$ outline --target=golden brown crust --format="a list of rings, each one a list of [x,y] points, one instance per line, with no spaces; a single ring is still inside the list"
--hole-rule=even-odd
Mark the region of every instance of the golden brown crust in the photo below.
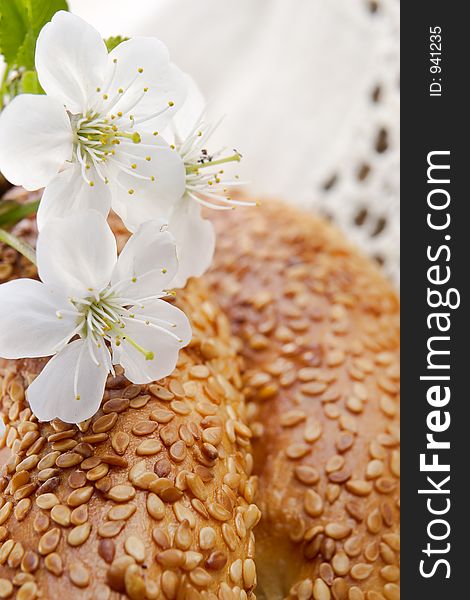
[[[255,470],[259,475],[259,502],[263,517],[256,531],[256,551],[259,581],[258,597],[276,600],[285,597],[306,600],[397,600],[399,596],[398,580],[399,542],[399,430],[398,300],[394,291],[374,266],[346,243],[343,235],[323,221],[276,202],[265,202],[258,208],[214,216],[219,235],[215,266],[210,276],[215,291],[232,324],[245,362],[243,378],[254,435]]]
[[[253,503],[257,481],[252,475],[251,432],[244,423],[245,411],[237,360],[227,320],[212,301],[203,282],[192,281],[176,302],[191,318],[194,335],[190,346],[182,351],[175,372],[165,380],[149,386],[131,385],[118,369],[116,377],[109,377],[100,412],[91,420],[75,427],[56,420],[50,424],[38,424],[24,397],[25,389],[43,364],[33,360],[3,362],[0,366],[0,408],[7,417],[6,447],[0,450],[2,468],[0,483],[0,598],[15,594],[18,600],[73,598],[100,599],[234,600],[252,598],[255,581],[253,528],[261,515]],[[19,275],[15,268],[8,276]]]

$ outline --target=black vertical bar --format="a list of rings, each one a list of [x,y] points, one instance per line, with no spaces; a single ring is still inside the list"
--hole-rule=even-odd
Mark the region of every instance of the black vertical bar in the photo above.
[[[401,124],[402,132],[402,408],[402,599],[470,598],[469,588],[465,586],[470,574],[464,542],[470,536],[470,468],[469,386],[466,379],[470,372],[469,324],[470,232],[470,192],[467,181],[470,170],[469,137],[468,63],[470,34],[464,3],[429,0],[421,3],[407,2],[402,4],[402,38],[401,42],[402,92]],[[428,368],[428,342],[434,350],[450,350],[450,354],[431,355],[432,364],[450,368]],[[460,307],[430,306],[430,302],[439,305],[439,293],[454,306],[460,298]],[[427,175],[428,161],[450,166],[449,170],[436,168]],[[427,448],[428,434],[443,445],[435,449]],[[434,460],[439,470],[449,464],[450,470],[425,471]],[[419,379],[420,377],[450,377],[446,380]],[[432,229],[444,225],[449,217],[451,223],[443,229]],[[423,465],[420,469],[420,453],[425,455]],[[437,292],[428,297],[428,288]],[[446,386],[451,398],[446,402]],[[430,317],[433,312],[443,316]],[[448,277],[448,282],[436,283]]]

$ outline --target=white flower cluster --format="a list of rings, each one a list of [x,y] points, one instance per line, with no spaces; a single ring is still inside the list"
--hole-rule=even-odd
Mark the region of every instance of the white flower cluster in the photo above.
[[[222,164],[240,160],[240,155],[209,154],[204,146],[213,129],[203,121],[204,102],[193,81],[170,62],[166,47],[155,38],[135,38],[122,42],[109,53],[98,31],[78,17],[60,10],[42,30],[36,44],[36,71],[45,95],[22,94],[13,99],[0,116],[0,170],[8,180],[29,190],[45,188],[38,212],[37,268],[41,281],[21,279],[0,285],[0,357],[15,359],[53,356],[28,389],[28,400],[33,411],[42,422],[56,417],[73,424],[91,417],[99,407],[107,377],[119,363],[130,381],[143,384],[166,377],[175,367],[179,350],[191,341],[191,327],[184,313],[163,299],[172,288],[184,286],[189,276],[201,276],[211,263],[216,241],[211,223],[201,217],[201,205],[224,210],[241,203],[230,198],[227,190],[238,181],[224,181]],[[118,258],[115,239],[105,219],[112,208],[133,234]]]

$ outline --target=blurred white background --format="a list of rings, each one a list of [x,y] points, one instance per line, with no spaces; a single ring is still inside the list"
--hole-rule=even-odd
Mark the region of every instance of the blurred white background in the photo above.
[[[104,35],[154,35],[165,42],[175,63],[194,77],[208,100],[210,114],[214,119],[226,115],[213,140],[214,149],[224,145],[239,150],[244,157],[240,170],[243,179],[249,179],[248,192],[266,197],[275,196],[321,212],[339,223],[364,250],[384,263],[389,275],[398,282],[399,189],[398,174],[398,40],[399,0],[199,0],[69,0],[72,10],[93,24]]]

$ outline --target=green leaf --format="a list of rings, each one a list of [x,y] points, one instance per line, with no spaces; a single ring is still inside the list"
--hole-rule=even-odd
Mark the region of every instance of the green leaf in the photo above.
[[[16,59],[19,49],[23,43],[28,31],[28,12],[24,0],[0,0],[0,51],[3,55],[7,64],[12,65],[16,63]]]
[[[66,0],[22,0],[27,5],[31,29],[34,35],[35,41],[40,31],[45,24],[50,21],[56,12],[60,10],[68,11],[68,5]]]
[[[53,16],[58,10],[68,10],[67,0],[0,0],[0,52],[4,55],[5,61],[9,67],[24,67],[28,69],[34,69],[34,55],[37,37],[42,28]]]
[[[36,71],[27,71],[23,73],[21,80],[22,93],[37,94],[43,94],[44,92],[39,82]]]
[[[0,202],[0,227],[7,227],[12,226],[25,217],[29,216],[36,213],[39,205],[39,200],[22,204],[12,200]]]
[[[128,40],[130,38],[125,37],[118,35],[120,36],[112,36],[104,40],[108,50],[108,52],[110,52],[121,43]]]
[[[32,32],[28,31],[21,46],[19,47],[16,58],[15,62],[15,66],[23,67],[32,71],[35,67],[35,45],[36,41]]]

